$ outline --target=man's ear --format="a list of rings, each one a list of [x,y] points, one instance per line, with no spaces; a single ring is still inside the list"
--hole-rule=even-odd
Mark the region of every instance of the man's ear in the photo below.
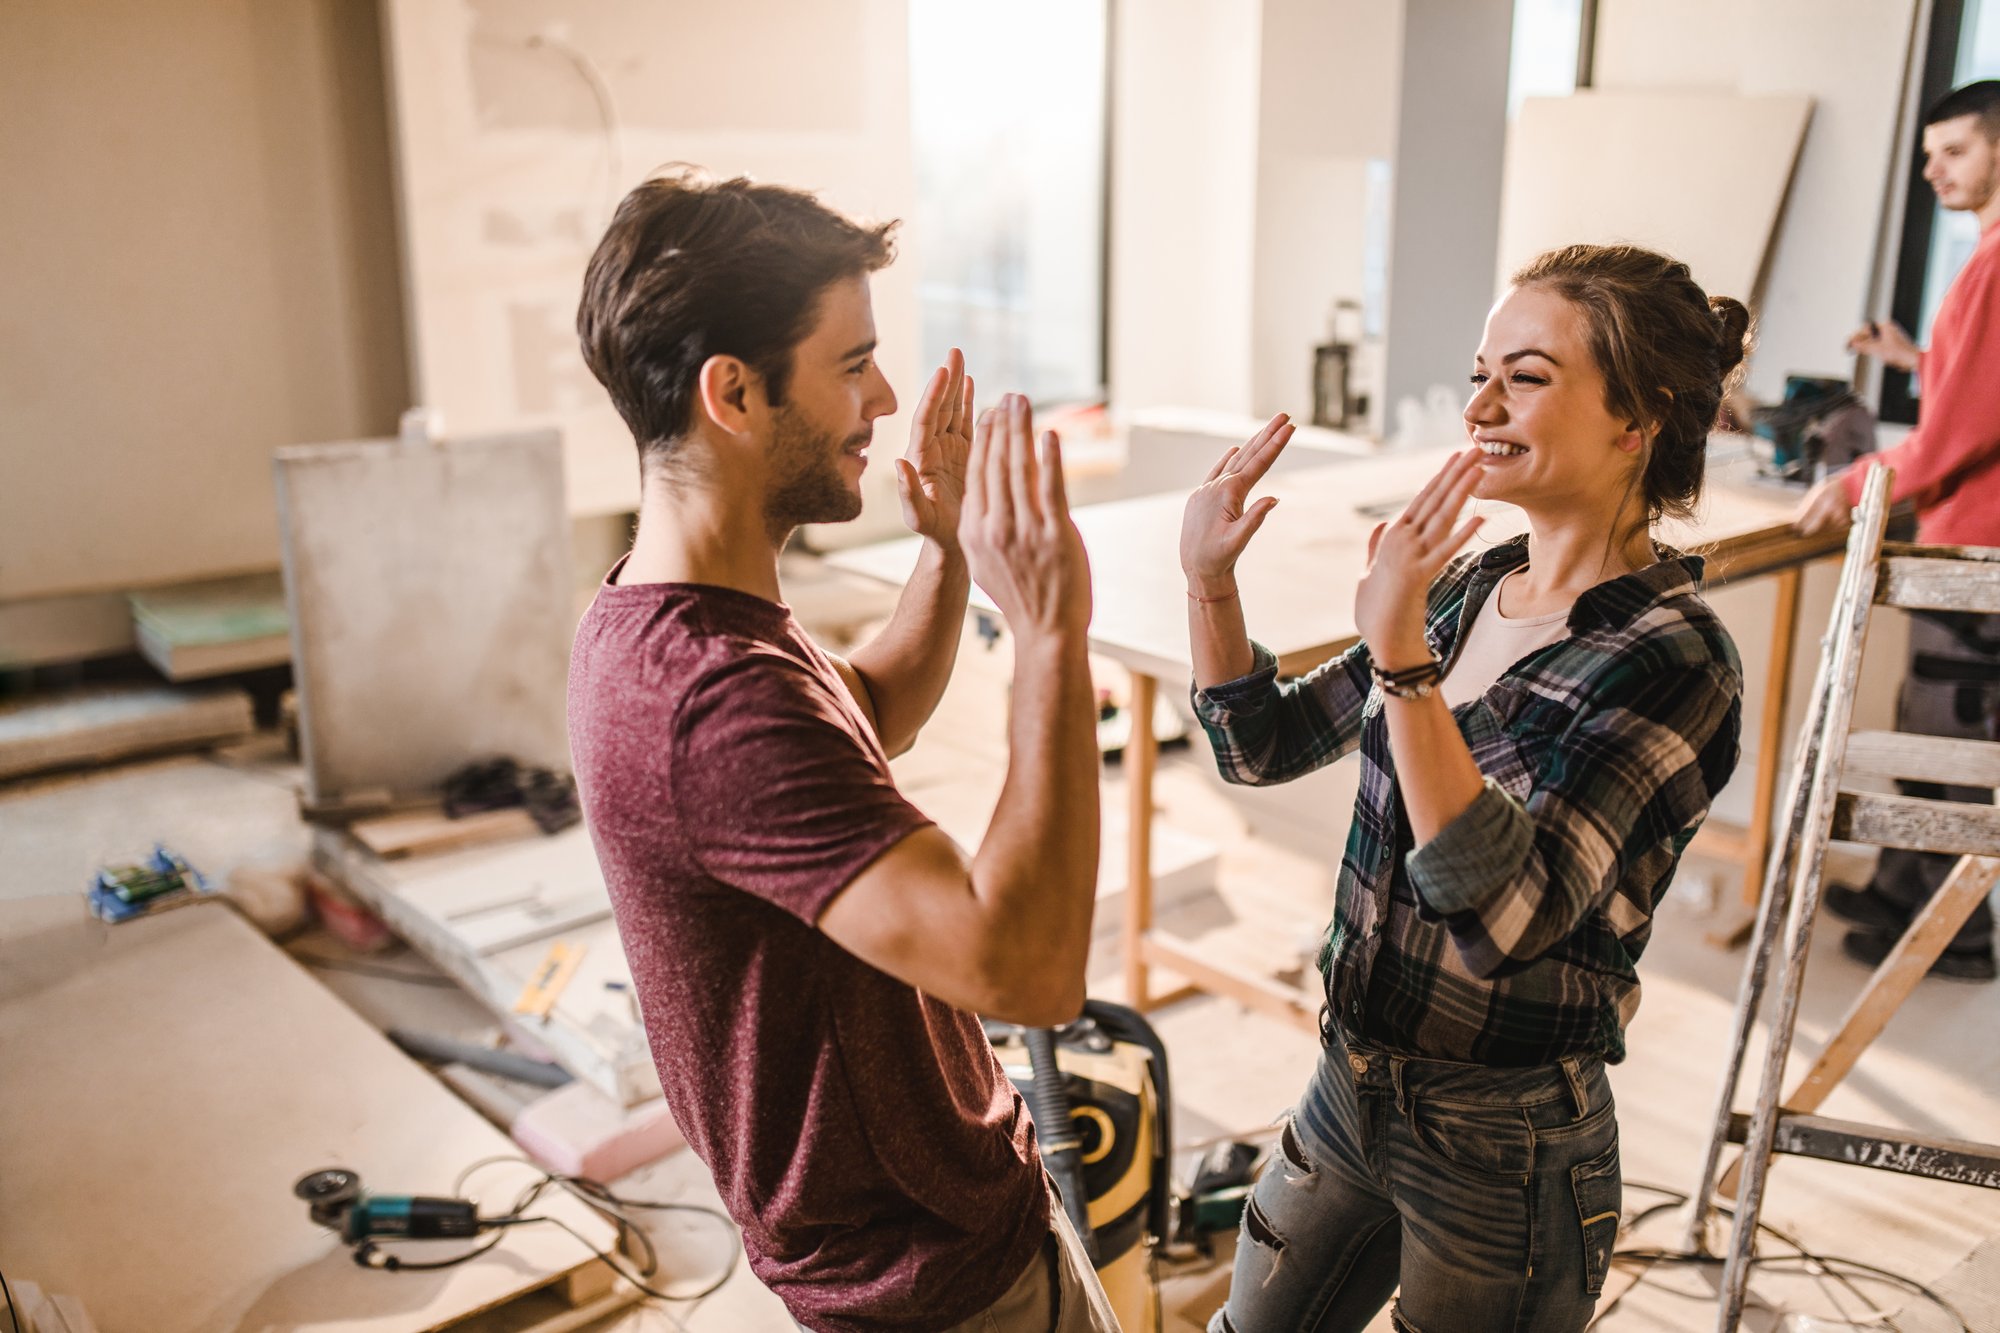
[[[704,361],[697,375],[697,395],[701,411],[722,430],[731,435],[742,435],[750,432],[767,406],[761,379],[745,362],[733,356],[715,355]]]

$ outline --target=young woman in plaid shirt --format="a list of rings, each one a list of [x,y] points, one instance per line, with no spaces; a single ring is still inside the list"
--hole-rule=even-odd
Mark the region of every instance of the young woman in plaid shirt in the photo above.
[[[1575,246],[1543,255],[1521,270],[1488,318],[1464,415],[1469,439],[1395,521],[1377,527],[1354,609],[1362,644],[1298,679],[1278,680],[1273,655],[1249,639],[1235,587],[1235,563],[1276,501],[1249,494],[1292,433],[1283,416],[1224,457],[1188,502],[1182,537],[1198,711],[1228,781],[1281,783],[1361,748],[1363,777],[1320,964],[1326,983],[1322,1058],[1246,1211],[1230,1299],[1210,1333],[1336,1333],[1363,1328],[1400,1287],[1394,1326],[1423,1333],[1583,1329],[1604,1279],[1621,1206],[1617,1122],[1604,1066],[1622,1058],[1654,906],[1739,754],[1741,671],[1732,641],[1699,595],[1701,561],[1653,542],[1653,522],[1689,511],[1701,492],[1706,437],[1746,348],[1749,314],[1736,300],[1706,297],[1681,263],[1636,247]],[[1457,555],[1481,521],[1460,516],[1469,498],[1510,502],[1527,513],[1530,535]]]

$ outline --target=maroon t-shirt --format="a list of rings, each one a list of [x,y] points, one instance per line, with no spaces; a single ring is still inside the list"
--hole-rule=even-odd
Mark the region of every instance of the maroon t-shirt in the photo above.
[[[930,822],[897,792],[883,751],[830,663],[783,606],[739,591],[689,584],[616,585],[614,568],[578,628],[569,678],[569,728],[577,781],[669,1105],[741,1229],[751,1268],[807,1327],[829,1333],[934,1333],[993,1305],[1038,1253],[1051,1221],[1029,1113],[996,1061],[978,1020],[855,958],[814,927],[826,905],[881,853]]]

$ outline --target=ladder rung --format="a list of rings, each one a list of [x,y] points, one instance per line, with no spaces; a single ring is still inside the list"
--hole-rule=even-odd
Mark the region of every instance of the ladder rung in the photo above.
[[[1989,559],[1968,559],[1926,554],[1922,555],[1886,555],[1879,563],[1874,601],[1901,608],[1992,613],[2000,610],[2000,566]]]
[[[1930,558],[1941,557],[1960,560],[2000,564],[2000,547],[1926,544],[1892,541],[1884,541],[1879,549],[1881,557],[1897,557],[1912,556]]]
[[[1859,776],[1883,779],[1903,779],[1959,786],[2000,788],[2000,743],[1887,731],[1855,731],[1849,736],[1842,770],[1843,778]]]
[[[1773,1142],[1773,1152],[1810,1157],[2000,1190],[2000,1145],[1925,1136],[1881,1126],[1779,1112]],[[1735,1111],[1730,1120],[1729,1141],[1740,1145],[1747,1138],[1750,1115]]]
[[[1837,797],[1831,834],[1834,839],[1902,849],[1962,855],[2000,856],[2000,807],[1872,793],[1841,792]]]

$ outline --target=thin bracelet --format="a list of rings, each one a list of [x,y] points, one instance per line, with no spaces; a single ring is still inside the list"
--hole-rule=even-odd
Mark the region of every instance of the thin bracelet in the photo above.
[[[1205,604],[1212,604],[1224,602],[1235,599],[1239,596],[1239,591],[1233,589],[1228,593],[1220,596],[1210,597],[1204,597],[1196,594],[1188,589],[1187,596],[1196,603]]]

